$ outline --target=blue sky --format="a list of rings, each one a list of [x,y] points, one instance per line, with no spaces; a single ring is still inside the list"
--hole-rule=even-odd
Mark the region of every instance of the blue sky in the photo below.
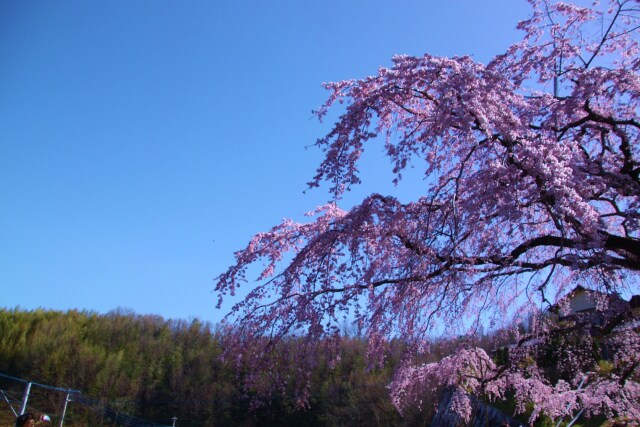
[[[525,0],[388,1],[370,0],[283,1],[236,0],[186,1],[71,1],[39,2],[7,0],[0,2],[0,306],[64,310],[74,308],[105,312],[120,307],[170,318],[220,320],[224,313],[215,309],[214,280],[233,260],[233,252],[244,247],[253,234],[268,229],[285,217],[297,218],[330,198],[323,188],[302,194],[321,159],[321,153],[310,145],[329,130],[330,122],[321,124],[310,114],[327,96],[320,82],[362,77],[375,73],[379,66],[389,65],[392,54],[472,55],[484,63],[518,39],[515,23],[530,13]],[[414,181],[397,190],[391,184],[387,166],[375,146],[363,166],[364,184],[345,199],[345,206],[372,192],[414,192],[422,183]]]

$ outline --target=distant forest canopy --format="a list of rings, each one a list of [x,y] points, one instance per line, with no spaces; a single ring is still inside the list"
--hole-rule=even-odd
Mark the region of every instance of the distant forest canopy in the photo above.
[[[365,363],[365,341],[355,338],[343,338],[339,344],[340,362],[330,367],[325,365],[312,374],[312,396],[307,410],[299,410],[281,396],[273,396],[273,400],[250,411],[251,391],[242,390],[242,376],[221,361],[221,332],[211,324],[199,321],[167,320],[155,315],[139,315],[122,309],[103,314],[73,310],[65,312],[42,310],[27,311],[19,309],[0,309],[0,373],[42,384],[80,390],[83,396],[121,412],[158,424],[171,425],[171,417],[178,417],[177,426],[296,425],[392,425],[415,424],[411,418],[401,419],[390,401],[387,387],[391,380],[394,366],[398,363],[390,349],[389,358],[391,363],[383,369],[368,369]],[[30,407],[56,417],[60,415],[65,394],[33,387],[29,401]],[[71,401],[65,419],[65,426],[94,425],[113,425],[107,416]],[[0,378],[0,388],[17,401],[22,397],[23,383]],[[0,424],[4,425],[14,418],[6,401],[0,400]]]
[[[17,309],[0,309],[0,373],[50,386],[80,390],[84,398],[92,399],[99,406],[162,425],[171,425],[171,417],[178,417],[177,426],[295,425],[324,426],[357,425],[380,426],[424,425],[434,413],[428,410],[406,414],[402,419],[391,403],[388,388],[402,353],[402,343],[388,343],[386,365],[382,368],[366,366],[366,340],[345,334],[337,344],[338,361],[321,363],[311,376],[311,396],[307,410],[296,408],[285,389],[260,406],[254,406],[252,390],[242,390],[243,376],[251,373],[240,373],[221,359],[224,334],[221,328],[199,320],[168,320],[156,315],[139,315],[123,308],[104,314],[73,310],[67,312],[43,310],[28,311]],[[114,425],[107,414],[71,401],[65,419],[65,427]],[[54,421],[60,416],[65,394],[33,387],[29,401],[30,408],[52,415]],[[21,400],[25,384],[0,377],[0,388],[15,400]],[[437,342],[429,355],[429,361],[441,359],[452,351],[456,343],[451,340]],[[4,425],[14,418],[6,401],[0,402],[0,424]],[[496,345],[497,336],[484,336],[476,344],[489,350]],[[296,338],[292,337],[286,345],[296,345]],[[279,347],[276,351],[287,353],[286,347]],[[325,358],[318,346],[318,357]]]

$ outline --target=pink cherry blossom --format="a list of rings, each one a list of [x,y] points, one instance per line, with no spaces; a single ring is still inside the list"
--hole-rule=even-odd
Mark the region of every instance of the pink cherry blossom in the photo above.
[[[472,333],[482,322],[499,323],[505,316],[535,307],[548,307],[577,284],[606,293],[637,291],[640,266],[640,119],[639,1],[613,0],[589,8],[548,0],[531,0],[532,17],[518,24],[525,37],[485,65],[468,57],[394,56],[393,65],[368,78],[325,84],[331,95],[317,113],[322,120],[330,108],[344,108],[333,129],[316,143],[325,156],[310,184],[312,188],[328,182],[336,200],[311,212],[310,223],[287,221],[255,236],[246,248],[236,253],[236,263],[217,278],[216,292],[221,300],[246,282],[250,266],[263,265],[257,282],[227,318],[236,332],[226,345],[252,369],[272,367],[266,378],[271,388],[286,377],[275,378],[278,364],[289,364],[289,374],[305,379],[307,370],[317,362],[305,342],[326,345],[330,360],[341,322],[352,322],[369,338],[372,364],[383,363],[384,342],[397,337],[417,351],[426,348],[434,333]],[[612,370],[604,374],[577,352],[562,353],[565,379],[549,379],[543,367],[525,362],[538,345],[519,345],[508,368],[496,366],[484,351],[465,348],[433,365],[404,366],[392,387],[392,397],[400,409],[407,403],[419,405],[419,394],[448,384],[468,393],[482,393],[496,399],[513,389],[521,411],[533,403],[532,420],[543,413],[556,418],[581,411],[639,417],[637,332],[610,338],[613,348],[623,336],[633,342],[632,351],[615,353]],[[406,204],[391,196],[373,194],[348,211],[340,209],[340,196],[359,183],[358,164],[363,152],[382,139],[398,182],[407,166],[424,163],[427,188],[423,196]],[[287,348],[286,360],[273,361],[263,352],[293,335],[300,345]],[[467,419],[468,403],[460,394],[455,405]]]

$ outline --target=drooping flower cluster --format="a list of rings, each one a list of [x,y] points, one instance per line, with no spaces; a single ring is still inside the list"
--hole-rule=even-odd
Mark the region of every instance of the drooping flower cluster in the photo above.
[[[461,415],[464,420],[469,421],[472,409],[467,394],[474,395],[484,391],[485,382],[496,373],[496,366],[492,359],[481,348],[463,349],[462,350],[437,362],[414,366],[410,365],[399,370],[397,375],[391,385],[391,397],[394,404],[400,411],[408,405],[421,407],[425,403],[420,399],[425,396],[437,396],[444,388],[452,388],[457,391],[454,395],[453,404],[454,410]]]
[[[640,335],[637,331],[615,332],[600,343],[609,347],[607,360],[589,344],[591,337],[580,330],[566,330],[559,329],[523,339],[517,346],[511,348],[509,359],[498,364],[481,348],[463,349],[436,362],[425,364],[408,364],[400,368],[390,387],[392,401],[401,412],[407,408],[424,409],[425,405],[438,406],[440,397],[444,390],[455,390],[449,409],[458,413],[465,422],[470,421],[479,400],[493,401],[506,399],[511,394],[516,404],[516,413],[530,412],[529,419],[532,424],[542,413],[553,419],[570,418],[579,413],[586,416],[605,415],[609,417],[620,416],[629,419],[640,419],[640,373],[634,372],[640,362],[638,358]],[[579,371],[562,371],[562,376],[558,378],[557,365],[575,365],[578,359],[583,369]],[[578,340],[564,348],[561,359],[555,351],[561,334],[567,341]]]
[[[229,319],[237,321],[237,340],[228,346],[242,352],[245,362],[256,367],[266,358],[248,342],[265,339],[271,344],[291,333],[318,342],[338,334],[338,325],[348,318],[376,344],[395,336],[418,347],[434,332],[457,332],[502,318],[523,304],[550,304],[577,282],[607,292],[636,288],[640,263],[640,120],[640,68],[639,49],[640,3],[636,0],[610,0],[605,4],[588,8],[547,0],[531,0],[533,16],[519,25],[526,36],[488,64],[477,63],[471,57],[396,56],[392,68],[381,68],[375,77],[326,84],[332,95],[317,114],[321,119],[336,102],[347,106],[330,133],[316,143],[326,154],[310,186],[329,181],[336,198],[359,182],[357,164],[364,150],[382,136],[397,179],[413,161],[424,162],[427,191],[417,200],[405,204],[393,197],[374,194],[347,212],[333,202],[313,212],[314,221],[304,224],[287,221],[268,232],[256,235],[245,249],[236,253],[236,264],[218,278],[216,290],[221,297],[235,292],[252,264],[265,263],[258,283],[234,309]],[[566,396],[562,383],[551,385],[531,374],[513,373],[509,385],[542,409],[544,393]],[[635,394],[629,381],[619,381],[618,392]],[[371,357],[381,361],[380,346],[372,345]],[[599,383],[602,390],[614,387],[612,381]],[[605,403],[614,413],[618,405]],[[442,370],[443,382],[451,381]]]

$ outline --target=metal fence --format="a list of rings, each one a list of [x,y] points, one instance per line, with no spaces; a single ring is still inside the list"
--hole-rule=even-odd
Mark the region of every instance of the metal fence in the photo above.
[[[0,373],[0,379],[4,380],[0,386],[0,404],[7,408],[5,412],[9,411],[14,418],[27,412],[49,416],[53,424],[59,427],[63,427],[70,403],[92,412],[111,424],[133,427],[175,427],[177,418],[172,418],[172,424],[160,424],[138,418],[123,412],[101,401],[84,396],[81,391],[67,388],[52,386],[23,379]],[[45,399],[39,399],[33,407],[29,399],[36,390],[44,390],[57,396],[53,398]],[[21,396],[18,390],[22,388]]]

